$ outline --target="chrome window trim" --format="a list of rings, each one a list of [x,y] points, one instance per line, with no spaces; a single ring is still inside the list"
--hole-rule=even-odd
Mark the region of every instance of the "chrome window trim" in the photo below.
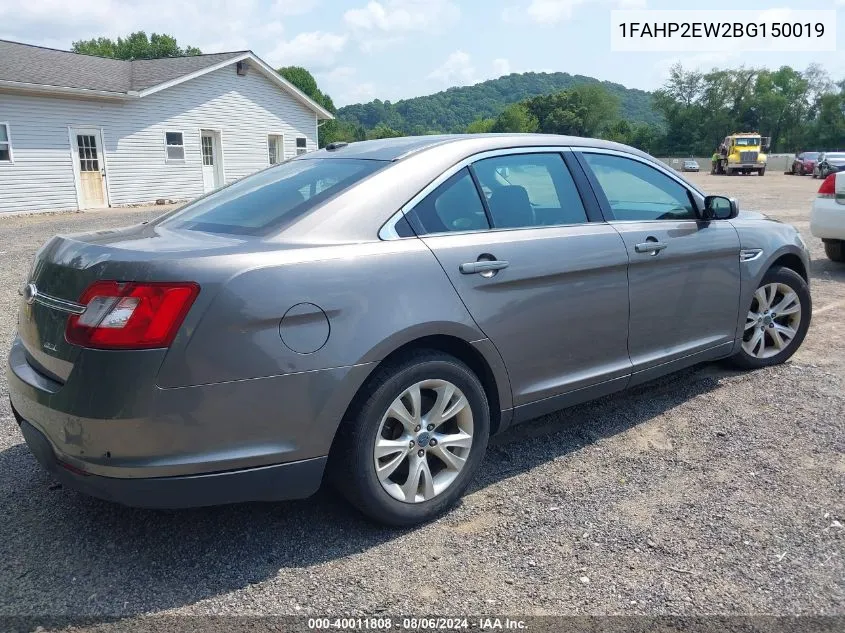
[[[378,235],[381,240],[411,239],[418,236],[400,237],[395,228],[401,218],[441,184],[460,170],[480,160],[501,156],[520,154],[554,153],[561,154],[565,151],[571,149],[569,146],[525,146],[520,147],[489,150],[471,155],[454,164],[442,173],[413,197],[384,224],[379,231]],[[425,234],[426,236],[443,235],[453,235],[491,231],[515,230],[559,227],[564,226],[577,226],[584,223],[577,224],[505,228],[492,228],[468,231],[449,231]],[[563,167],[568,170],[565,162]]]
[[[679,177],[672,168],[659,161],[654,162],[636,155],[616,150],[583,146],[571,147],[572,152],[603,154],[618,156],[638,162],[654,169],[670,178],[691,194],[699,208],[703,207],[704,199],[706,195],[696,187]],[[697,217],[696,219],[626,220],[607,220],[611,224],[627,224],[649,222],[683,222],[696,223],[701,222]]]
[[[654,169],[670,178],[690,193],[699,205],[703,205],[705,194],[695,186],[682,179],[669,167],[658,161],[653,161],[624,151],[588,146],[525,146],[512,148],[503,148],[481,152],[469,156],[456,163],[443,172],[407,202],[383,224],[378,233],[378,237],[382,240],[412,239],[418,236],[403,237],[398,235],[396,226],[400,219],[442,183],[460,170],[480,160],[501,156],[519,154],[552,153],[561,154],[566,151],[586,153],[596,153],[614,155],[639,162]],[[699,222],[699,219],[680,219],[676,220],[609,220],[609,224],[653,222]],[[486,231],[513,230],[562,227],[580,225],[578,224],[505,228],[498,229],[494,228],[482,229]],[[482,231],[474,230],[470,231],[430,233],[426,236],[477,233]]]

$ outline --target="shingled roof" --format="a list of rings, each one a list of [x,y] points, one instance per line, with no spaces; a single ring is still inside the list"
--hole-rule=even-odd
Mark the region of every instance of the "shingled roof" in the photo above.
[[[183,78],[187,79],[204,70],[210,71],[223,64],[248,59],[251,64],[324,118],[333,118],[331,114],[277,74],[274,70],[250,51],[238,51],[191,56],[127,61],[81,54],[4,40],[0,40],[0,89],[26,89],[36,88],[66,92],[86,91],[104,96],[143,96],[143,92]]]
[[[0,80],[50,86],[112,92],[122,92],[139,91],[243,55],[246,51],[232,52],[182,57],[127,61],[74,53],[8,41],[0,40]]]

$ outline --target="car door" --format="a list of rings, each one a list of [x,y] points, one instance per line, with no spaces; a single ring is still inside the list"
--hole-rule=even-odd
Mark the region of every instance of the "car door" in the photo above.
[[[657,374],[728,352],[733,347],[739,306],[740,284],[739,237],[731,223],[725,220],[698,221],[697,206],[703,203],[703,197],[666,171],[639,157],[618,152],[583,149],[576,153],[592,181],[601,206],[610,224],[624,239],[630,263],[628,269],[630,314],[628,347],[634,373],[632,384]]]
[[[626,386],[630,371],[627,347],[628,300],[627,295],[627,253],[618,232],[601,220],[595,199],[588,199],[586,206],[560,151],[529,150],[485,153],[452,169],[410,205],[406,216],[412,227],[434,253],[477,324],[498,349],[506,365],[516,407],[602,383],[611,391]],[[578,176],[587,184],[582,171]]]

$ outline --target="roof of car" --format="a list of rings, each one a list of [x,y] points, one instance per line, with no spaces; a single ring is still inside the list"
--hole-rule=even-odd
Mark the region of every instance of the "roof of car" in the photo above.
[[[352,158],[391,161],[400,160],[408,156],[431,148],[448,144],[452,145],[462,143],[473,146],[473,151],[484,151],[514,147],[537,146],[586,146],[620,150],[640,154],[639,150],[613,142],[597,139],[581,137],[545,134],[453,134],[448,135],[410,136],[356,142],[338,146],[334,149],[325,149],[304,155],[300,158]]]

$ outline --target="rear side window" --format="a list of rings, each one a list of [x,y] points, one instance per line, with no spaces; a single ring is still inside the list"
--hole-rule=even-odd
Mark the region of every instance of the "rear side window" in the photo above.
[[[538,227],[586,223],[588,219],[580,195],[561,155],[556,153],[536,153],[499,156],[478,161],[473,166],[487,201],[494,228]]]
[[[637,161],[619,156],[585,152],[583,156],[594,174],[607,200],[615,220],[627,221],[674,220],[696,220],[696,215],[688,190],[671,178],[656,169]]]
[[[289,161],[249,176],[192,203],[162,221],[161,225],[166,227],[228,234],[261,235],[282,228],[321,203],[365,178],[390,163],[381,160],[323,159]]]
[[[452,176],[444,182],[406,214],[406,218],[417,235],[436,233],[481,230],[490,229],[482,202],[468,169],[464,168]]]

